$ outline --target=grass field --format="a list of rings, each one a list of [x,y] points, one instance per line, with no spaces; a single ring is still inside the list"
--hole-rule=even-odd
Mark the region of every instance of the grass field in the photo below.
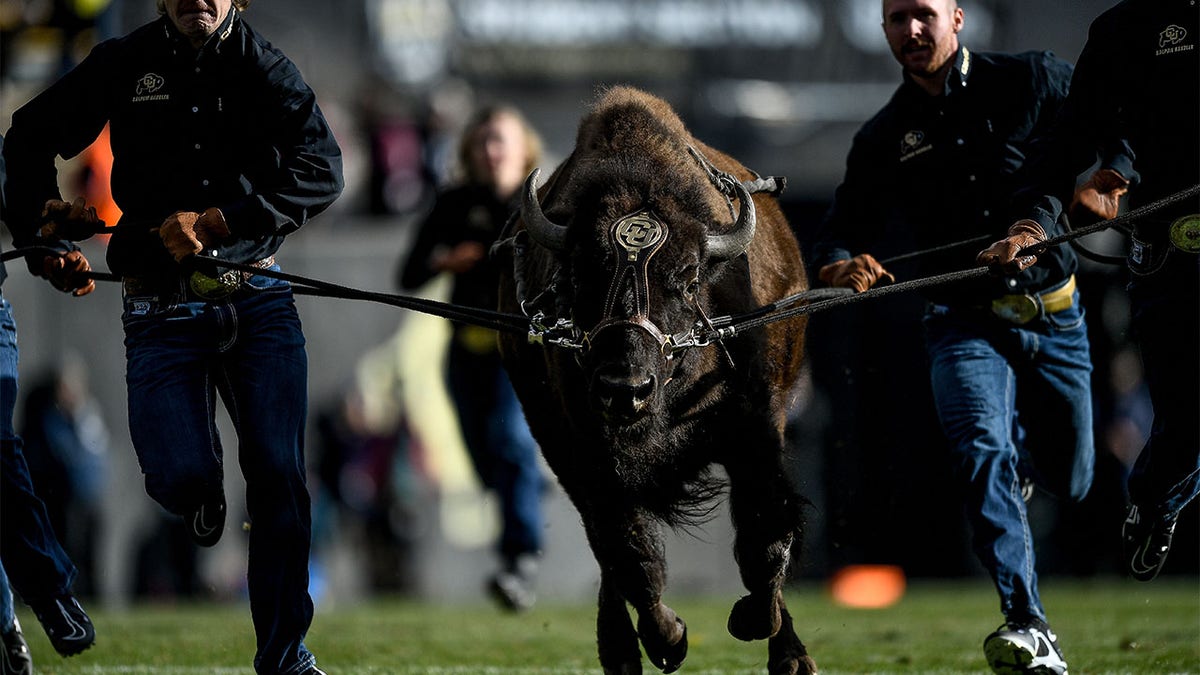
[[[349,608],[318,611],[307,643],[330,675],[373,674],[493,675],[600,674],[594,646],[594,606],[543,602],[528,614],[507,615],[487,604],[439,606],[387,599]],[[833,605],[823,587],[803,584],[789,590],[788,603],[797,619],[797,629],[824,674],[863,673],[985,673],[981,641],[1000,621],[995,594],[986,579],[950,583],[914,582],[900,603],[884,610],[856,610]],[[1043,580],[1042,596],[1074,675],[1109,673],[1200,673],[1200,579],[1169,577],[1146,584],[1120,579],[1097,581]],[[71,660],[56,656],[31,614],[19,613],[40,674],[250,675],[254,643],[247,606],[237,605],[145,606],[119,611],[92,611],[99,635],[96,646]],[[733,598],[667,598],[688,623],[690,651],[681,673],[694,675],[765,673],[766,643],[740,643],[726,634],[725,619]]]

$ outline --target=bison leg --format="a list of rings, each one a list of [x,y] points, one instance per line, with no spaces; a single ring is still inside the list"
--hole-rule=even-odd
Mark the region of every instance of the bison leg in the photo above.
[[[730,635],[742,640],[766,639],[776,635],[783,625],[781,589],[785,580],[792,544],[800,525],[800,499],[792,490],[781,468],[775,462],[775,470],[765,475],[762,471],[748,470],[743,467],[728,467],[730,475],[730,504],[736,532],[735,553],[743,583],[750,593],[735,603],[728,621]]]
[[[779,602],[782,624],[778,632],[768,640],[768,675],[812,675],[818,672],[816,664],[808,655],[806,648],[795,633],[791,616],[780,596]]]
[[[597,640],[599,659],[605,675],[642,675],[641,653],[638,646],[638,636],[634,629],[628,613],[624,599],[611,581],[611,576],[602,572],[600,585],[597,621]]]
[[[622,601],[629,603],[638,614],[637,633],[649,661],[665,673],[677,671],[687,654],[686,624],[672,609],[660,601],[665,584],[666,567],[663,545],[657,524],[641,515],[626,512],[623,518],[604,518],[585,523],[591,546],[601,567],[602,586],[600,610],[598,617],[598,635],[601,663],[607,672],[640,672],[640,657],[637,664],[638,670],[624,670],[632,653],[628,646],[629,617]]]

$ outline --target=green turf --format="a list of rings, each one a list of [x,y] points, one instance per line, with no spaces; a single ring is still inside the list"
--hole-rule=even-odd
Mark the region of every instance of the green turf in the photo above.
[[[381,600],[351,607],[318,611],[307,642],[331,675],[386,674],[494,675],[600,673],[595,653],[593,605],[544,602],[525,615],[507,615],[487,604],[435,606],[397,600]],[[834,606],[820,585],[797,585],[787,595],[800,634],[823,673],[985,673],[981,641],[1000,621],[995,595],[986,579],[950,583],[914,582],[901,602],[886,610],[856,610]],[[1042,597],[1074,675],[1109,673],[1200,673],[1200,579],[1172,577],[1145,583],[1124,580],[1084,581],[1043,580]],[[254,643],[246,605],[142,607],[119,611],[93,611],[99,637],[93,649],[67,660],[54,654],[34,618],[26,612],[20,613],[39,673],[150,675],[250,674]],[[729,636],[723,627],[732,598],[671,598],[666,599],[689,624],[690,651],[681,674],[765,673],[766,643],[740,643]]]

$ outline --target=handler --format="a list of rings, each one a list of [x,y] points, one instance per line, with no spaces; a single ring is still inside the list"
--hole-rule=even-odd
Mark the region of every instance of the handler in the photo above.
[[[55,650],[63,656],[73,656],[90,647],[95,642],[95,627],[71,589],[79,571],[57,538],[44,502],[36,492],[23,449],[22,439],[16,432],[13,419],[18,391],[18,367],[19,355],[16,324],[11,305],[3,293],[3,284],[8,275],[5,263],[0,259],[0,517],[0,661],[4,675],[33,673],[32,657],[15,613],[12,589],[16,589],[21,598],[33,611]],[[81,298],[95,289],[95,282],[85,275],[91,266],[79,248],[67,241],[44,241],[47,250],[27,257],[28,265],[33,273],[46,279],[59,290]],[[8,223],[6,202],[2,196],[7,174],[3,157],[4,137],[0,135],[0,222]]]
[[[320,672],[303,641],[314,614],[307,579],[312,520],[303,457],[308,371],[304,340],[290,285],[267,277],[194,265],[197,256],[277,270],[273,256],[285,237],[330,205],[343,189],[341,154],[313,93],[293,63],[254,31],[241,16],[250,0],[158,0],[159,18],[126,36],[100,43],[83,62],[14,114],[5,153],[9,166],[10,227],[29,236],[44,208],[51,216],[42,233],[77,240],[94,229],[61,201],[56,182],[55,156],[72,157],[88,146],[109,123],[113,154],[112,193],[124,215],[108,246],[109,269],[124,278],[124,323],[131,435],[150,495],[172,513],[181,514],[198,545],[214,545],[224,530],[223,455],[216,428],[214,392],[220,394],[236,427],[250,522],[248,589],[258,648],[253,662],[257,673],[297,675]]]
[[[1104,12],[1092,24],[1061,117],[1032,166],[1028,183],[1019,195],[1009,236],[980,253],[978,262],[1025,274],[1037,260],[1052,258],[1061,245],[1043,254],[1018,256],[1020,250],[1061,232],[1056,223],[1069,194],[1062,182],[1103,156],[1098,174],[1122,192],[1128,188],[1131,205],[1145,205],[1200,184],[1200,48],[1200,10],[1194,0],[1128,1]],[[1180,512],[1200,493],[1200,379],[1200,200],[1195,198],[1170,205],[1134,223],[1128,258],[1133,335],[1140,351],[1155,417],[1150,435],[1128,478],[1129,505],[1123,530],[1124,558],[1129,574],[1137,580],[1151,580],[1163,569]],[[1104,217],[1117,216],[1115,205]]]
[[[1039,597],[1031,532],[1021,486],[1027,477],[1059,496],[1081,501],[1091,486],[1094,459],[1089,344],[1074,275],[1078,262],[1069,247],[1049,251],[1042,266],[1013,277],[949,284],[928,289],[924,328],[934,402],[942,429],[950,443],[952,468],[964,496],[976,554],[993,579],[1006,623],[985,638],[984,654],[996,672],[1066,673],[1067,667]],[[815,242],[812,267],[822,283],[861,291],[895,279],[871,254],[898,240],[923,251],[999,231],[1016,173],[1037,136],[1049,126],[1066,96],[1072,66],[1047,52],[1010,54],[972,52],[958,42],[965,14],[954,0],[883,0],[883,30],[893,54],[903,69],[903,82],[885,107],[859,129],[848,157],[846,173]],[[919,269],[925,276],[973,267],[974,250],[961,246],[925,256]]]

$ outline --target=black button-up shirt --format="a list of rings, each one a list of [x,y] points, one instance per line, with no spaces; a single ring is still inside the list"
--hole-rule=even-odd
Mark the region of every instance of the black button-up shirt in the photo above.
[[[866,252],[878,259],[965,242],[969,243],[917,258],[914,265],[888,266],[903,279],[974,268],[976,254],[990,242],[1005,236],[1015,179],[1036,139],[1050,127],[1066,95],[1073,67],[1046,51],[1017,54],[977,53],[960,46],[942,95],[931,96],[907,76],[888,103],[856,133],[848,158],[845,176],[814,242],[811,269],[814,273],[825,264]],[[1039,263],[1017,276],[953,283],[925,289],[926,298],[946,305],[981,305],[1000,295],[1025,291],[1038,292],[1060,283],[1076,269],[1077,261],[1071,248],[1060,245],[1039,258]]]
[[[1045,150],[1031,164],[1029,182],[1018,194],[1016,217],[1033,217],[1045,224],[1052,223],[1072,196],[1057,179],[1064,174],[1075,175],[1099,159],[1130,180],[1129,205],[1136,208],[1200,184],[1200,7],[1192,0],[1127,0],[1099,16],[1092,24],[1059,120],[1045,140]],[[1200,213],[1200,204],[1193,200],[1169,208],[1135,224],[1139,238],[1159,246],[1165,244],[1168,224],[1178,215]]]
[[[87,147],[109,122],[113,154],[112,195],[124,214],[110,242],[107,256],[110,270],[125,275],[173,273],[177,268],[156,234],[150,231],[176,210],[201,212],[212,206],[222,209],[233,235],[214,248],[218,257],[244,263],[264,258],[277,251],[284,237],[330,205],[343,189],[341,152],[309,86],[289,59],[251,29],[234,9],[223,24],[199,50],[194,49],[165,16],[123,37],[100,43],[80,65],[14,113],[5,148],[8,165],[9,226],[18,244],[29,243],[36,230],[36,220],[46,199],[59,198],[54,156],[73,157]]]

